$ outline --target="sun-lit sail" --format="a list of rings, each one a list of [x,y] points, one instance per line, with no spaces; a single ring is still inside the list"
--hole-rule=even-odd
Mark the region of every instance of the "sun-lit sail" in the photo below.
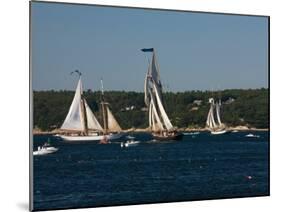
[[[83,122],[84,122],[82,113],[81,102],[82,101],[81,96],[83,92],[82,87],[81,77],[80,76],[78,83],[73,100],[68,113],[61,127],[61,129],[69,130],[73,130],[84,131],[85,129]]]
[[[220,126],[222,126],[222,124],[220,116],[220,104],[218,103],[216,103],[216,112],[218,124]]]
[[[122,130],[120,126],[113,115],[108,106],[106,107],[107,109],[107,114],[108,130],[111,132],[120,132]]]
[[[163,106],[161,101],[156,87],[155,84],[153,84],[156,98],[158,107],[159,107],[159,110],[164,124],[167,130],[171,130],[173,127],[169,119]]]
[[[103,131],[103,129],[100,124],[96,118],[94,114],[87,103],[85,99],[84,101],[86,110],[87,122],[88,129],[100,131]]]
[[[164,130],[164,128],[159,116],[157,110],[155,106],[154,99],[154,98],[151,99],[152,105],[152,118],[153,122],[152,123],[153,125],[151,126],[152,130],[156,131],[163,130]]]
[[[153,126],[152,125],[152,102],[150,102],[149,105],[149,127]]]

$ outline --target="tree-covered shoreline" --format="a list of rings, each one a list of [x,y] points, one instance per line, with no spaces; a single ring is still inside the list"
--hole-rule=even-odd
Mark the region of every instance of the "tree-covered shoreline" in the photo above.
[[[227,126],[237,126],[239,125],[258,128],[269,128],[269,90],[265,88],[260,89],[229,89],[215,92],[207,91],[167,92],[163,94],[164,102],[164,106],[170,119],[174,126],[181,128],[204,128],[209,106],[208,100],[210,97],[221,98],[222,102],[222,118]],[[45,131],[59,128],[65,119],[74,95],[74,91],[57,91],[52,90],[48,91],[33,91],[33,107],[34,127]],[[123,129],[136,128],[146,128],[148,125],[148,113],[144,103],[144,93],[131,91],[106,91],[105,98],[110,105],[112,111]],[[88,90],[83,93],[89,105],[99,120],[101,120],[100,105],[100,92]]]

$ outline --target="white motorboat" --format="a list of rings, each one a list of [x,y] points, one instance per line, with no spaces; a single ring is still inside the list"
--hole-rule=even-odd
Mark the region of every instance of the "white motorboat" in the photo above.
[[[255,135],[251,133],[248,134],[244,136],[250,138],[259,138],[260,136],[259,135]]]
[[[124,147],[135,146],[141,142],[139,141],[127,141],[125,142],[121,142],[121,147]]]
[[[37,151],[35,151],[34,150],[33,155],[44,155],[53,153],[59,150],[58,149],[58,148],[53,147],[51,146],[47,143],[46,143],[41,147],[42,146],[38,146]]]
[[[121,142],[120,144],[121,148],[126,147],[135,146],[139,144],[140,142],[141,141],[137,141],[133,140],[136,138],[129,136],[126,137],[130,139],[125,142]]]

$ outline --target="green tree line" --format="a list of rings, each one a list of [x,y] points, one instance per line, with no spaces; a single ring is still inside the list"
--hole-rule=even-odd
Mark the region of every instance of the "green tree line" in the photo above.
[[[168,92],[163,94],[164,106],[171,121],[176,127],[204,127],[209,107],[208,98],[213,97],[216,99],[220,98],[223,104],[221,110],[223,122],[230,126],[245,125],[250,127],[265,128],[269,128],[269,93],[268,89],[262,88],[260,89],[230,89],[217,92],[205,91]],[[33,107],[34,127],[44,130],[49,130],[60,127],[66,117],[74,95],[74,91],[57,91],[52,90],[48,91],[33,91]],[[105,98],[110,105],[111,110],[123,129],[133,128],[146,128],[148,125],[148,113],[145,107],[144,100],[144,93],[140,92],[124,91],[106,91]],[[83,93],[90,107],[101,122],[100,103],[101,92],[97,91],[95,92],[88,90]]]

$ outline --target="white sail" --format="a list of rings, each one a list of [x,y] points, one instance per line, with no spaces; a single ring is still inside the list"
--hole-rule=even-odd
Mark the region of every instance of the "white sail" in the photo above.
[[[212,128],[217,128],[218,126],[216,122],[215,123],[214,112],[214,105],[215,104],[211,103],[211,109],[212,107],[211,114],[211,118],[210,116],[211,120],[210,118],[211,122]]]
[[[108,107],[106,107],[107,111],[107,116],[108,126],[107,126],[109,130],[109,131],[116,132],[120,132],[122,130],[120,126],[116,120],[112,113]]]
[[[149,126],[151,129],[152,125],[152,102],[150,102],[149,107]]]
[[[156,109],[154,101],[154,98],[151,98],[152,106],[152,122],[153,120],[152,130],[156,131],[163,130],[164,130],[164,128],[159,116]]]
[[[206,122],[207,127],[212,128],[211,117],[212,108],[210,108],[208,114]]]
[[[159,108],[161,116],[163,120],[164,124],[165,125],[167,130],[171,130],[173,127],[169,119],[163,106],[160,98],[159,95],[158,91],[155,85],[156,84],[153,84],[155,93],[156,95],[157,104]]]
[[[82,114],[81,100],[81,96],[83,91],[82,89],[82,85],[81,78],[79,78],[78,84],[76,90],[73,100],[68,113],[61,127],[61,129],[70,130],[75,130],[84,131],[84,122]]]
[[[222,126],[222,123],[220,117],[220,107],[219,103],[216,103],[216,113],[219,127],[220,126]]]
[[[89,129],[101,131],[103,131],[103,129],[100,124],[96,118],[94,114],[87,103],[85,99],[84,99],[86,111],[87,121],[88,130]]]
[[[151,117],[150,116],[151,119],[149,127],[152,131],[156,131],[155,126],[155,117],[153,113],[153,109],[152,100],[150,103],[151,107],[149,108],[151,109],[150,113]]]

